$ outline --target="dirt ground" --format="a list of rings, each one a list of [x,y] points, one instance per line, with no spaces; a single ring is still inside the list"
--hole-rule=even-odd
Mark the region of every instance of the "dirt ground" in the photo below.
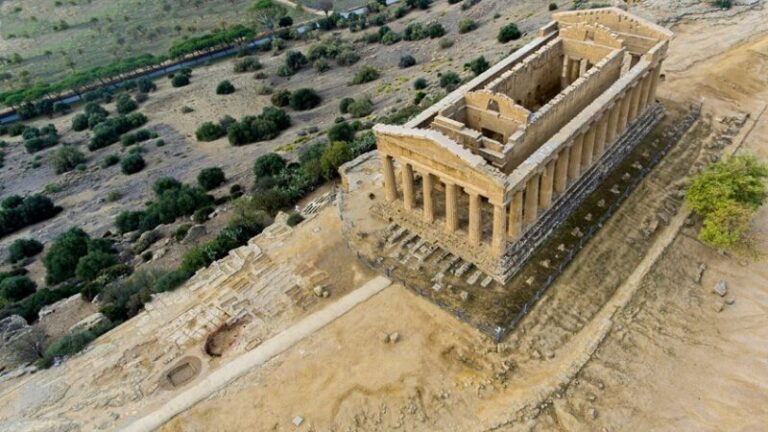
[[[502,347],[497,347],[424,300],[399,287],[389,289],[272,362],[165,425],[167,431],[224,430],[367,430],[541,430],[585,431],[598,430],[763,430],[768,416],[768,367],[763,360],[768,352],[768,270],[765,259],[768,243],[765,233],[768,213],[764,208],[753,222],[759,256],[753,260],[719,254],[698,242],[683,210],[653,240],[650,250],[660,253],[656,261],[641,260],[628,279],[622,269],[611,269],[612,277],[597,271],[608,256],[596,252],[600,249],[638,263],[621,231],[633,236],[644,214],[627,215],[627,209],[656,212],[653,202],[661,201],[671,162],[667,159],[590,244]],[[673,43],[660,95],[677,103],[705,100],[705,122],[716,128],[720,117],[748,111],[754,121],[744,126],[742,150],[767,157],[768,121],[762,114],[768,97],[768,43],[766,11],[759,8],[725,19],[695,17],[672,28],[678,35]],[[590,306],[589,275],[593,290],[604,290],[605,280],[621,275],[615,293]],[[722,298],[711,291],[719,279],[727,282],[730,292]],[[402,338],[397,344],[384,344],[382,336],[396,330]],[[700,285],[694,281],[700,264],[707,265]],[[305,421],[296,429],[291,422],[297,415]],[[627,290],[636,274],[636,288]],[[650,203],[631,207],[645,198]],[[560,301],[571,298],[569,309]],[[637,273],[646,264],[648,272]]]

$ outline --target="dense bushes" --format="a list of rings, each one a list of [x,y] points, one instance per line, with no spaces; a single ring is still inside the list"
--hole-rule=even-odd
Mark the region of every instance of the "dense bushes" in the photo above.
[[[444,72],[440,77],[440,87],[444,88],[449,91],[454,90],[460,84],[462,80],[458,74],[452,71]]]
[[[357,118],[366,116],[372,113],[374,105],[370,97],[366,95],[354,100],[346,105],[346,112]]]
[[[373,81],[380,77],[379,71],[375,68],[369,65],[365,65],[356,71],[354,75],[352,80],[352,84],[361,84]]]
[[[314,63],[316,68],[319,62],[323,60],[335,60],[339,66],[348,66],[357,62],[360,58],[356,51],[355,46],[339,38],[335,37],[322,42],[314,44],[308,49],[307,54],[308,59]]]
[[[226,130],[219,124],[211,122],[205,122],[199,126],[195,132],[197,140],[200,141],[207,142],[215,140],[225,135],[226,135]]]
[[[257,178],[266,177],[272,177],[277,175],[283,171],[287,165],[287,161],[281,156],[275,153],[268,153],[257,158],[254,164],[254,173]]]
[[[464,66],[465,70],[471,70],[475,75],[475,76],[479,75],[489,69],[490,65],[484,57],[485,56],[480,56],[465,64]]]
[[[127,147],[157,137],[156,133],[145,129],[142,129],[132,133],[127,133],[122,136],[120,140],[122,146]]]
[[[88,128],[89,125],[88,116],[83,113],[78,113],[73,117],[71,126],[74,131],[82,131]]]
[[[100,272],[116,263],[116,257],[105,258],[103,254],[114,255],[114,251],[110,241],[99,239],[91,239],[89,235],[78,228],[72,228],[57,237],[50,247],[43,261],[46,271],[46,281],[51,284],[62,282],[76,276],[89,280],[95,278]],[[85,257],[89,257],[81,270],[80,263]]]
[[[0,205],[0,237],[1,237],[16,231],[26,226],[31,225],[50,218],[56,215],[62,209],[54,206],[53,202],[48,198],[42,195],[31,195],[23,198],[13,195],[4,199]]]
[[[3,278],[0,282],[0,298],[9,301],[18,301],[28,296],[36,291],[37,285],[31,280],[27,276],[14,276]]]
[[[502,43],[505,43],[510,41],[519,39],[523,35],[518,28],[515,23],[509,23],[501,28],[497,37],[498,41]]]
[[[345,122],[340,123],[336,124],[329,129],[327,133],[328,137],[331,142],[340,141],[350,141],[354,138],[356,131],[355,127],[349,123]]]
[[[125,116],[121,116],[113,118],[109,118],[95,126],[93,131],[94,135],[88,145],[89,150],[94,151],[112,144],[118,141],[121,135],[131,130],[141,126],[147,122],[147,117],[140,113],[132,113]]]
[[[294,74],[309,63],[309,61],[306,56],[302,53],[298,51],[288,51],[285,55],[285,61],[283,65],[282,64],[276,73],[280,76],[290,76]]]
[[[59,141],[58,132],[53,124],[49,124],[39,129],[35,127],[27,127],[23,129],[22,136],[24,139],[24,147],[28,153],[34,153],[56,145]]]
[[[319,105],[321,101],[321,97],[312,89],[308,88],[301,88],[292,92],[290,97],[289,104],[291,108],[298,111],[309,110]]]
[[[160,178],[152,188],[156,195],[156,200],[149,203],[144,210],[136,211],[126,211],[119,214],[116,220],[116,226],[119,232],[123,233],[137,230],[142,232],[150,230],[161,224],[171,223],[181,216],[191,216],[197,209],[213,204],[213,198],[205,193],[201,188],[185,185],[172,178]]]
[[[210,167],[202,170],[198,175],[197,179],[198,185],[206,191],[214,189],[218,187],[226,181],[224,172],[221,168],[217,167]]]
[[[186,75],[178,74],[180,75],[175,75],[171,80],[171,82],[172,86],[176,88],[185,86],[189,84],[190,82],[190,77]]]
[[[70,171],[82,164],[87,160],[83,154],[72,146],[66,145],[56,151],[51,155],[50,160],[55,172],[59,174]]]
[[[416,60],[412,55],[408,54],[401,56],[398,66],[401,68],[407,68],[415,65],[416,64]]]
[[[235,88],[233,84],[229,81],[227,80],[223,80],[217,85],[216,90],[216,94],[219,95],[225,95],[230,94],[235,92]]]
[[[277,107],[284,107],[289,105],[290,101],[291,92],[285,89],[280,89],[273,93],[270,99],[272,104]]]
[[[182,56],[200,51],[208,50],[239,41],[243,41],[254,37],[255,34],[253,29],[244,25],[238,24],[227,29],[197,37],[194,37],[180,41],[174,42],[169,49],[169,53],[172,58],[177,58]]]
[[[129,175],[139,172],[145,168],[146,164],[143,158],[140,154],[136,153],[132,153],[123,158],[121,162],[121,170],[124,174]]]
[[[22,238],[14,241],[9,248],[9,254],[8,261],[11,263],[16,263],[26,258],[31,257],[39,253],[43,250],[43,244],[36,240]]]
[[[278,136],[281,131],[287,129],[291,124],[290,118],[283,110],[273,107],[265,107],[259,116],[247,116],[242,118],[240,122],[231,123],[227,130],[227,134],[229,141],[232,145],[238,146],[250,143],[272,139]]]
[[[137,81],[137,87],[139,92],[144,93],[149,93],[156,90],[157,88],[156,84],[151,80],[147,78],[142,78]]]

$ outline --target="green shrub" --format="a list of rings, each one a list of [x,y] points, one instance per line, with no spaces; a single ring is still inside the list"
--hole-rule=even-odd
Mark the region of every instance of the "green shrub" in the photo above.
[[[137,81],[137,87],[139,92],[144,93],[149,93],[156,90],[157,88],[156,84],[151,80],[147,78],[142,78]]]
[[[426,30],[428,37],[433,39],[435,38],[439,38],[445,35],[446,31],[444,27],[438,22],[432,22],[427,25]]]
[[[78,228],[73,228],[58,236],[51,245],[43,260],[44,265],[46,269],[46,278],[47,282],[53,284],[62,282],[74,276],[78,261],[82,257],[88,254],[90,238],[85,232]]]
[[[86,159],[82,153],[73,147],[68,145],[60,148],[51,155],[50,160],[56,174],[61,174],[73,170],[79,165],[85,163]]]
[[[349,66],[354,64],[358,62],[360,58],[359,54],[355,51],[351,49],[344,49],[335,57],[336,63],[340,66]]]
[[[172,86],[176,88],[185,86],[189,84],[190,80],[188,76],[184,75],[176,75],[172,78],[171,82]]]
[[[354,156],[351,151],[349,144],[346,142],[338,141],[332,143],[324,152],[320,160],[320,164],[323,174],[326,179],[331,179],[337,176],[339,166],[351,160]]]
[[[318,59],[313,62],[313,66],[316,71],[320,73],[323,73],[329,70],[330,70],[330,65],[326,59],[322,58]]]
[[[133,153],[126,156],[121,162],[121,170],[124,174],[129,175],[139,172],[145,168],[146,164],[144,160],[140,154]]]
[[[94,151],[112,144],[118,141],[121,135],[131,130],[139,127],[147,122],[147,117],[140,113],[132,113],[125,116],[121,116],[116,118],[109,118],[96,125],[93,136],[88,146],[89,150]]]
[[[126,147],[133,145],[137,143],[143,142],[156,137],[155,133],[145,129],[142,129],[132,133],[127,133],[123,135],[120,139],[122,146]]]
[[[313,89],[307,88],[301,88],[291,93],[289,103],[290,107],[298,111],[302,111],[311,109],[317,106],[321,103],[321,98]]]
[[[73,117],[72,122],[72,126],[71,126],[74,131],[83,131],[89,127],[88,115],[82,113],[78,113]]]
[[[286,224],[291,227],[293,227],[297,225],[302,222],[304,218],[300,213],[296,212],[291,212],[286,221]]]
[[[283,172],[287,165],[287,161],[281,156],[275,153],[267,153],[257,158],[254,164],[253,172],[257,178],[264,177],[272,177],[278,175]]]
[[[454,90],[460,84],[462,80],[458,74],[452,71],[444,72],[440,77],[440,87],[444,88],[449,91]]]
[[[235,88],[233,84],[229,81],[227,80],[223,80],[217,85],[216,90],[216,94],[219,95],[225,95],[230,94],[235,92]]]
[[[77,264],[75,272],[76,276],[80,279],[88,281],[93,280],[100,275],[102,271],[117,264],[118,262],[114,254],[98,250],[95,250],[80,258]]]
[[[549,11],[553,11],[558,9],[558,7],[557,3],[553,2],[551,2],[550,4],[549,2],[548,9]]]
[[[350,105],[355,102],[355,99],[350,97],[344,97],[340,102],[339,107],[339,111],[343,114],[347,114],[349,105]]]
[[[115,165],[120,162],[120,157],[116,154],[108,154],[103,160],[101,164],[102,168],[106,168]]]
[[[42,251],[44,247],[38,240],[21,238],[16,240],[10,245],[8,261],[11,263],[15,263],[32,256],[36,255]]]
[[[174,222],[178,217],[191,215],[198,209],[210,205],[213,201],[212,197],[208,195],[200,188],[181,184],[177,187],[172,183],[176,181],[171,178],[165,178],[166,180],[163,186],[153,185],[156,195],[156,200],[149,203],[145,210],[133,211],[124,211],[117,216],[115,224],[120,233],[124,233],[137,230],[142,232],[150,230],[161,224],[168,224]]]
[[[291,92],[285,89],[278,89],[271,97],[271,102],[274,106],[279,107],[284,107],[289,105],[291,96]]]
[[[122,94],[117,97],[116,102],[116,109],[119,114],[127,114],[137,109],[138,105],[128,94]]]
[[[352,80],[352,84],[361,84],[373,81],[380,77],[379,71],[375,68],[369,65],[365,65],[356,71],[354,75]]]
[[[209,218],[209,216],[213,213],[214,209],[212,206],[207,206],[202,208],[197,209],[193,214],[193,221],[199,224],[206,222]]]
[[[12,276],[3,279],[0,282],[0,298],[10,301],[18,301],[32,294],[36,291],[37,285],[26,276]]]
[[[48,198],[43,195],[35,194],[23,198],[13,195],[5,198],[2,203],[2,207],[0,210],[0,237],[1,237],[16,231],[26,226],[32,225],[55,216],[61,209],[54,206],[53,202]]]
[[[408,54],[401,56],[398,66],[401,68],[407,68],[416,65],[416,60],[412,55]]]
[[[464,67],[465,70],[471,70],[475,75],[475,76],[479,75],[489,69],[490,65],[482,55],[465,64]]]
[[[428,85],[428,82],[426,78],[422,77],[420,77],[415,80],[413,84],[414,89],[419,90],[425,89]]]
[[[458,30],[460,34],[464,34],[473,31],[477,29],[477,24],[473,19],[465,18],[467,19],[462,19],[458,24]]]
[[[45,351],[43,356],[38,362],[38,366],[45,368],[51,367],[56,358],[68,357],[78,353],[83,350],[86,346],[96,339],[97,335],[89,331],[84,331],[65,335],[52,342]]]
[[[447,49],[453,46],[454,45],[454,41],[453,40],[449,38],[443,37],[444,38],[440,38],[438,44],[441,49]]]
[[[348,142],[353,140],[356,132],[355,128],[350,124],[346,122],[342,122],[333,126],[329,129],[327,134],[330,142],[344,141]]]
[[[522,34],[515,23],[509,23],[501,28],[497,37],[498,41],[502,43],[506,43],[512,40],[516,40],[520,38]]]
[[[285,59],[284,68],[277,72],[280,76],[289,76],[294,74],[309,63],[309,61],[305,55],[299,51],[295,51],[291,50],[286,52]]]
[[[372,113],[373,111],[373,103],[369,96],[364,96],[351,103],[347,108],[349,113],[355,118],[364,117]]]
[[[205,190],[210,190],[214,189],[218,187],[225,182],[225,176],[224,172],[221,168],[217,167],[211,167],[201,170],[197,178],[197,181],[201,188]]]
[[[255,142],[273,139],[279,135],[281,131],[289,127],[291,123],[290,118],[284,111],[274,107],[265,107],[259,116],[247,116],[242,118],[240,122],[234,123],[227,128],[227,134],[230,144],[237,146]]]
[[[205,122],[199,126],[196,131],[195,134],[198,141],[209,142],[217,139],[222,137],[226,134],[226,130],[219,125],[211,122]]]
[[[180,241],[184,239],[192,226],[192,225],[187,223],[181,225],[175,230],[173,234],[173,238],[178,241]]]
[[[234,72],[238,73],[253,72],[262,69],[262,65],[256,57],[247,57],[239,60],[234,63]]]

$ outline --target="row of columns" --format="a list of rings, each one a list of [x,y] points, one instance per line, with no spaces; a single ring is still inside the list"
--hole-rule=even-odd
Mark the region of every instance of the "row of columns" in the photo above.
[[[523,186],[513,192],[509,203],[489,203],[493,206],[492,235],[490,245],[492,253],[499,255],[505,252],[507,241],[519,238],[525,228],[535,223],[540,212],[550,207],[554,199],[563,194],[569,185],[577,180],[610,146],[636,117],[640,115],[654,99],[659,77],[659,65],[640,79],[590,124],[586,131],[578,134],[551,159],[541,166],[540,171],[528,179]],[[422,219],[430,225],[436,221],[434,195],[436,181],[443,183],[445,191],[445,213],[444,228],[446,232],[453,233],[459,229],[459,200],[460,186],[450,180],[442,179],[430,172],[425,171],[421,173],[422,185]],[[482,218],[483,196],[470,188],[463,188],[469,197],[468,243],[473,246],[479,246],[482,242],[483,223]],[[414,186],[414,167],[406,161],[401,161],[400,166],[404,210],[411,212],[416,209]],[[392,202],[399,198],[393,156],[382,154],[386,200]]]
[[[588,59],[574,58],[566,56],[564,60],[564,65],[562,77],[564,78],[566,85],[571,83],[575,81],[580,77],[585,74],[589,67],[589,63]]]
[[[540,212],[547,209],[555,198],[563,194],[569,185],[577,180],[610,146],[636,117],[640,115],[654,99],[659,76],[659,66],[649,71],[645,76],[637,80],[635,85],[626,91],[622,97],[602,113],[597,119],[593,120],[585,132],[576,135],[570,143],[562,148],[554,157],[542,166],[540,171],[527,180],[524,186],[513,193],[509,208],[508,239],[513,240],[519,237],[527,226],[535,223]]]
[[[436,221],[434,194],[436,180],[444,184],[445,196],[445,213],[444,228],[446,232],[455,233],[459,228],[459,200],[460,186],[453,182],[439,178],[434,174],[424,171],[421,175],[423,192],[422,209],[422,219],[429,224]],[[473,189],[463,188],[469,199],[469,209],[468,241],[473,246],[479,246],[482,242],[483,223],[482,218],[482,209],[483,197]],[[493,208],[492,235],[490,246],[493,252],[497,254],[503,253],[507,243],[506,211],[507,205],[492,203]],[[403,161],[400,166],[403,207],[406,211],[413,212],[416,208],[416,204],[414,188],[415,178],[413,165]],[[382,154],[386,200],[392,202],[399,198],[393,156]]]

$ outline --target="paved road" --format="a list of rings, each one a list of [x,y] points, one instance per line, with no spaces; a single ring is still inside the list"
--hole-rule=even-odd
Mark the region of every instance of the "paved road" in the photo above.
[[[357,289],[319,311],[312,314],[248,352],[222,366],[149,414],[130,423],[121,429],[125,432],[152,431],[158,428],[177,415],[185,411],[223,388],[236,379],[271,359],[335,320],[359,304],[367,300],[391,284],[390,280],[382,276],[378,276]]]

